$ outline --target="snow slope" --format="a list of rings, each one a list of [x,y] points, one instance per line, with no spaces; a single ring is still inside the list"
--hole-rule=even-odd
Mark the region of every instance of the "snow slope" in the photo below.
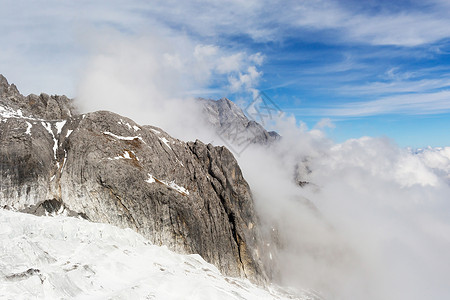
[[[265,290],[244,280],[222,276],[214,266],[205,262],[199,255],[182,255],[174,253],[163,246],[152,245],[140,235],[129,229],[121,229],[110,225],[93,223],[79,219],[60,216],[52,217],[39,217],[0,209],[0,299],[62,299],[72,298],[83,299],[277,299],[295,298],[275,288]],[[314,295],[304,292],[297,299],[314,299]]]

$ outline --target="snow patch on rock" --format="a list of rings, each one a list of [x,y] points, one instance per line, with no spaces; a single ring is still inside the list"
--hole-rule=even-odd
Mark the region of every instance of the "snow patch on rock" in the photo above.
[[[120,136],[107,131],[106,131],[102,134],[108,135],[117,139],[131,141],[137,139],[138,139],[145,143],[145,141],[139,136],[128,136],[130,137],[124,136]]]
[[[169,141],[164,137],[158,137],[158,139],[162,141],[168,148],[172,150],[172,149],[169,144]]]
[[[27,121],[26,120],[27,126],[27,128],[25,134],[30,135],[31,137],[31,132],[32,124]]]
[[[146,182],[151,183],[158,182],[165,185],[170,188],[184,195],[189,195],[189,191],[185,188],[176,184],[175,181],[167,181],[159,179],[150,174],[148,174],[149,178],[146,181]]]

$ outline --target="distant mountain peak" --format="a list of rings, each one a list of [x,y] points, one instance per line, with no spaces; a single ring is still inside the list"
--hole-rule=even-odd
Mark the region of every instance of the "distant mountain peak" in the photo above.
[[[278,139],[280,136],[275,132],[269,132],[260,124],[254,120],[249,119],[245,114],[241,108],[232,101],[226,98],[222,98],[218,100],[199,98],[197,99],[203,107],[203,110],[206,121],[213,127],[222,138],[232,143],[231,137],[237,133],[235,132],[242,133],[243,138],[247,140],[248,143],[267,145]]]

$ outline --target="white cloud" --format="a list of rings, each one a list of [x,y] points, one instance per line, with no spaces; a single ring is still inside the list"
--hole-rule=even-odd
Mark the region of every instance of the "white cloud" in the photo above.
[[[250,66],[247,68],[247,72],[240,72],[236,75],[230,75],[228,78],[230,85],[230,90],[234,92],[238,91],[242,89],[248,90],[251,91],[258,83],[263,73],[262,72],[257,70],[255,66]]]
[[[178,9],[168,9],[175,5],[171,1],[161,2],[155,8],[149,9],[150,12],[157,13],[172,23],[186,27],[198,34],[209,36],[217,34],[229,34],[244,33],[259,41],[276,40],[282,39],[291,34],[293,30],[311,29],[320,30],[336,30],[340,39],[378,45],[389,45],[414,46],[437,41],[450,36],[450,22],[447,17],[449,6],[438,2],[430,2],[426,11],[408,7],[404,7],[403,11],[395,12],[385,9],[370,13],[354,10],[350,4],[321,0],[323,1],[286,1],[281,3],[277,1],[248,1],[244,2],[230,1],[215,2],[201,1],[194,3],[177,3]],[[189,16],[197,16],[190,19]]]
[[[199,60],[215,56],[219,51],[218,47],[213,45],[197,45],[195,48],[194,52],[194,56]]]
[[[389,96],[370,101],[350,102],[340,104],[333,107],[313,109],[289,109],[289,111],[301,115],[305,115],[309,114],[323,116],[347,117],[366,116],[386,114],[393,114],[418,115],[442,113],[450,111],[450,91],[445,90],[436,92],[404,94]]]
[[[251,55],[250,55],[249,59],[252,61],[257,65],[262,65],[265,59],[265,56],[259,52]]]
[[[217,67],[218,71],[223,74],[224,73],[236,72],[240,70],[241,68],[240,66],[242,65],[244,57],[244,52],[240,52],[226,57],[221,57],[219,63]]]
[[[387,82],[373,82],[368,84],[364,84],[349,86],[347,85],[337,88],[337,91],[343,94],[362,95],[377,95],[391,93],[423,93],[430,92],[436,89],[450,88],[450,79],[445,75],[441,75],[441,78],[435,78],[415,80],[395,80]]]
[[[275,258],[281,265],[281,280],[286,284],[306,286],[316,289],[331,299],[402,299],[445,298],[450,291],[444,279],[450,276],[450,271],[446,266],[450,261],[446,254],[450,248],[450,225],[448,196],[450,189],[448,178],[450,170],[442,167],[439,171],[431,167],[448,162],[447,148],[426,152],[430,159],[399,148],[387,139],[362,138],[347,141],[341,144],[334,144],[322,134],[316,134],[317,129],[308,132],[304,127],[295,129],[295,120],[280,120],[277,130],[283,137],[280,142],[268,150],[250,147],[237,158],[252,189],[263,223],[277,226],[282,246]],[[312,182],[301,189],[293,179],[293,174],[300,174],[299,180]]]
[[[425,165],[436,173],[437,175],[447,179],[450,184],[450,147],[445,147],[443,148],[429,148],[421,150],[419,152],[417,155]]]
[[[322,118],[315,126],[315,128],[321,129],[326,128],[335,128],[335,123],[334,125],[330,118]]]

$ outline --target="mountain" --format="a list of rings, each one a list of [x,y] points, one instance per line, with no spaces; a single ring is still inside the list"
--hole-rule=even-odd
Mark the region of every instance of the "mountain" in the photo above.
[[[249,143],[256,144],[267,145],[280,138],[277,132],[272,131],[268,132],[262,125],[255,121],[248,118],[241,109],[233,102],[226,98],[224,98],[217,100],[198,98],[197,100],[203,108],[203,115],[205,116],[206,120],[216,131],[219,137],[232,146],[239,147],[239,144],[244,145]]]
[[[262,262],[269,259],[270,251],[262,239],[250,189],[234,157],[227,148],[207,145],[199,141],[185,142],[175,139],[161,129],[151,126],[142,126],[125,117],[106,111],[78,115],[69,98],[63,96],[35,95],[24,96],[0,74],[0,207],[38,215],[57,214],[82,217],[93,222],[107,223],[124,228],[130,228],[142,235],[155,245],[165,245],[170,249],[183,254],[196,253],[227,275],[246,278],[258,283],[266,283],[269,275]],[[230,105],[225,99],[217,108],[220,120],[221,105]]]

